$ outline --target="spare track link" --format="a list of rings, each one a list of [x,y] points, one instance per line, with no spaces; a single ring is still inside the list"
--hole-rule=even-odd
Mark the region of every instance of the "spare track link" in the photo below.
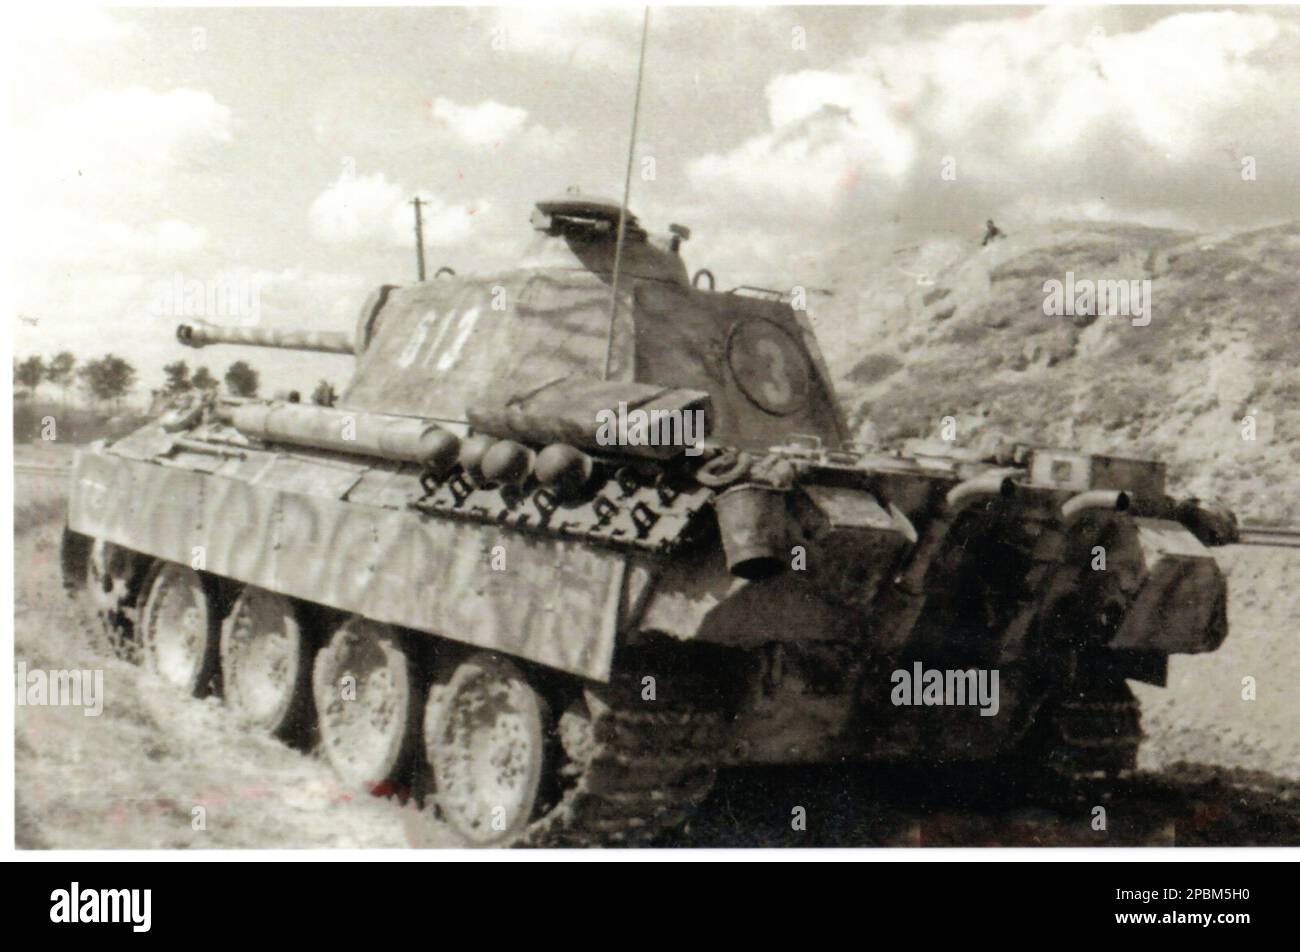
[[[712,789],[723,735],[723,712],[701,705],[697,699],[686,703],[641,700],[635,684],[618,682],[587,691],[587,717],[580,730],[581,738],[564,740],[570,755],[566,771],[576,778],[553,808],[529,828],[517,845],[538,847],[639,846],[685,823]]]

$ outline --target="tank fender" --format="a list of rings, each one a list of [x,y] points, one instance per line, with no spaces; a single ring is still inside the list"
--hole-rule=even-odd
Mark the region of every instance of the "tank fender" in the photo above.
[[[796,574],[811,585],[826,600],[848,607],[864,607],[872,601],[882,585],[887,583],[905,552],[918,541],[917,532],[905,515],[895,506],[861,489],[801,483],[793,501],[799,533],[797,540],[804,548],[807,563],[803,571]]]
[[[1149,518],[1134,518],[1135,536],[1131,555],[1142,580],[1136,595],[1107,646],[1113,649],[1155,651],[1163,653],[1198,653],[1212,651],[1220,646],[1227,634],[1227,584],[1223,573],[1212,554],[1186,527],[1175,521]]]

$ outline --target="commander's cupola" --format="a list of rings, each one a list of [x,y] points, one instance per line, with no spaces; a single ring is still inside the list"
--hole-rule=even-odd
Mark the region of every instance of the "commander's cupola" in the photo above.
[[[608,199],[571,193],[559,198],[538,201],[529,220],[539,237],[526,256],[524,263],[527,267],[582,268],[608,279],[614,272],[620,212],[620,203]],[[672,224],[667,236],[652,236],[642,226],[630,209],[625,216],[623,249],[619,265],[621,276],[667,281],[683,285],[688,285],[687,269],[679,254],[681,243],[690,237],[689,228]]]

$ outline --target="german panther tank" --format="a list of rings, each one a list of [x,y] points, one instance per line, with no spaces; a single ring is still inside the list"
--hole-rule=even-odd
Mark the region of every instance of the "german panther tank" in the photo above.
[[[780,293],[698,287],[680,258],[686,228],[652,237],[629,212],[619,247],[619,205],[571,196],[537,204],[533,250],[519,269],[378,288],[350,334],[183,325],[177,336],[187,346],[234,344],[354,353],[355,371],[336,407],[210,396],[181,403],[127,437],[82,451],[75,462],[63,560],[69,584],[87,583],[113,642],[184,692],[215,694],[258,729],[319,748],[346,783],[376,790],[410,790],[468,844],[642,843],[688,819],[723,767],[848,761],[975,762],[1003,758],[1073,777],[1131,770],[1141,733],[1128,678],[1163,684],[1170,654],[1213,651],[1226,635],[1225,580],[1206,546],[1232,541],[1233,519],[1195,501],[1170,498],[1162,464],[1014,443],[983,453],[921,448],[908,452],[853,445],[807,317]]]

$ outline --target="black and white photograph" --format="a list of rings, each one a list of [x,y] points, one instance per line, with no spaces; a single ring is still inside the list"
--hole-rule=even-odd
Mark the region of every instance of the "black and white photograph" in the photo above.
[[[12,858],[224,855],[255,862],[299,850],[330,857],[583,858],[953,859],[1294,857],[1300,842],[1300,8],[1289,5],[520,6],[65,6],[11,11],[6,232],[12,365]],[[85,923],[108,907],[72,881],[37,918]],[[1242,886],[1206,871],[1142,885]],[[1142,912],[1144,900],[1110,891],[1116,913]],[[1184,888],[1177,916],[1212,913]]]

